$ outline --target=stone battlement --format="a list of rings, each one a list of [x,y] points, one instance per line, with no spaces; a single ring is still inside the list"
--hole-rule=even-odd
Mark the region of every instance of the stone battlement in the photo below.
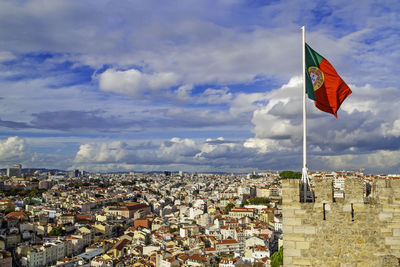
[[[300,203],[299,180],[282,180],[282,189],[284,266],[399,266],[400,252],[400,180],[372,180],[370,184],[369,195],[365,194],[366,186],[361,178],[347,178],[344,182],[344,198],[334,198],[333,178],[313,180],[315,203]]]

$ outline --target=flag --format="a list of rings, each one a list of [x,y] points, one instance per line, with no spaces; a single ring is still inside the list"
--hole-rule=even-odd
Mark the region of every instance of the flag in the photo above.
[[[315,51],[307,44],[305,44],[306,82],[306,92],[309,98],[315,100],[315,106],[322,111],[330,113],[337,117],[337,111],[340,107],[342,103],[352,92],[345,82],[341,78],[330,63],[323,57]]]

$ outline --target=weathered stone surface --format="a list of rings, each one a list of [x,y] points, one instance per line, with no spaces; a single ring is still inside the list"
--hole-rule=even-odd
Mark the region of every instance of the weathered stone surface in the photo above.
[[[291,226],[295,226],[302,225],[302,219],[300,218],[283,218],[285,226],[286,225]]]
[[[293,258],[293,264],[296,265],[305,266],[309,266],[311,265],[311,261],[309,259],[301,258]]]
[[[285,248],[285,255],[286,255],[290,257],[300,257],[301,255],[301,251],[299,249],[289,248]]]
[[[361,179],[356,178],[345,180],[345,198],[334,201],[332,194],[332,179],[321,180],[316,182],[314,191],[316,199],[316,203],[299,203],[299,180],[283,181],[283,214],[289,214],[287,220],[283,217],[284,241],[284,266],[399,266],[400,250],[400,197],[393,192],[400,192],[400,180],[374,180],[372,195],[364,200],[364,186]],[[323,216],[325,203],[325,221]]]
[[[310,245],[309,242],[305,242],[299,241],[300,242],[296,242],[296,249],[309,249]]]
[[[286,238],[284,238],[284,243],[287,241],[285,240],[290,241],[305,241],[305,239],[304,234],[288,234]]]
[[[391,212],[382,212],[380,213],[379,214],[379,220],[383,221],[387,220],[391,220],[393,217],[393,213]]]
[[[398,237],[400,237],[400,228],[395,228],[391,231],[393,231],[393,236]]]

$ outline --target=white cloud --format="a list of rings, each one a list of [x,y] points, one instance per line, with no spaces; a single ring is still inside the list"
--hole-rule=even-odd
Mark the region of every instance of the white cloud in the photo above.
[[[4,140],[0,140],[0,162],[8,164],[9,164],[13,163],[11,162],[18,163],[21,161],[26,159],[26,148],[25,141],[16,136],[12,137],[7,138],[9,139]]]
[[[168,168],[191,170],[202,170],[213,171],[217,170],[224,171],[228,171],[246,168],[256,168],[247,164],[254,159],[249,157],[250,153],[255,151],[251,148],[245,148],[242,143],[225,140],[221,137],[217,139],[197,140],[187,138],[183,139],[175,137],[167,141],[162,142],[159,146],[149,149],[137,149],[125,142],[120,143],[114,142],[101,142],[81,145],[74,161],[74,166],[84,166],[90,170],[94,170],[103,169],[107,166],[115,168],[117,164],[119,169],[129,167],[143,169],[145,165],[147,170],[160,170]],[[249,158],[245,160],[241,157],[247,157]]]
[[[146,146],[141,147],[122,141],[103,142],[82,144],[79,149],[74,160],[75,164],[89,163],[98,164],[118,163],[119,164],[148,164],[152,165],[157,164],[168,164],[188,162],[199,150],[198,146],[194,140],[188,139],[173,138],[163,142],[158,146],[150,149]]]
[[[186,138],[184,139],[177,138],[175,137],[165,142],[160,146],[159,153],[159,157],[163,158],[165,160],[173,161],[177,161],[184,160],[185,156],[189,158],[195,156],[199,151],[199,150],[198,146],[194,140]]]
[[[6,51],[0,51],[0,62],[12,60],[16,58],[16,57],[13,53]]]
[[[127,149],[127,143],[120,141],[115,141],[107,143],[100,143],[82,144],[79,149],[76,155],[75,162],[83,162],[83,163],[87,162],[106,163],[123,162],[126,158],[129,152]]]
[[[225,87],[226,88],[218,89],[208,88],[199,96],[193,99],[196,100],[196,98],[198,103],[205,103],[217,105],[216,104],[228,103],[231,101],[232,97],[232,93],[229,92],[229,88]]]
[[[246,148],[250,148],[254,149],[260,153],[276,152],[285,150],[288,151],[288,146],[286,145],[285,147],[284,142],[286,141],[279,140],[281,141],[276,140],[259,138],[249,138],[244,142],[243,146]],[[290,150],[293,152],[296,150],[294,148]]]
[[[230,105],[230,109],[229,111],[233,116],[237,116],[243,113],[252,112],[263,105],[259,103],[267,100],[266,95],[265,93],[239,93],[237,94],[236,94]]]
[[[288,139],[299,139],[301,133],[301,129],[298,124],[301,113],[301,79],[298,77],[294,77],[287,84],[282,86],[279,90],[274,90],[267,94],[266,97],[268,104],[264,106],[257,108],[253,113],[252,123],[255,125],[253,130],[257,138]]]
[[[112,69],[109,69],[99,75],[99,87],[101,90],[125,94],[130,96],[137,97],[147,93],[152,93],[161,89],[168,89],[172,86],[176,86],[179,82],[179,78],[175,74],[170,72],[166,72],[151,74],[145,74],[135,69],[132,69],[124,71],[120,71]]]
[[[388,126],[386,124],[384,128],[386,128],[387,133],[387,134],[392,135],[396,137],[400,137],[400,120],[395,120],[392,125],[393,126],[388,129],[386,127]]]
[[[326,169],[330,170],[334,169],[339,170],[351,170],[363,168],[367,169],[368,172],[377,173],[399,173],[400,164],[398,160],[400,156],[400,151],[394,151],[381,150],[373,152],[366,154],[345,155],[329,156],[324,156],[316,158],[315,159],[320,167],[320,169]]]
[[[187,101],[190,99],[190,95],[192,88],[193,90],[193,85],[189,84],[184,84],[177,89],[175,93],[177,100],[182,101]]]

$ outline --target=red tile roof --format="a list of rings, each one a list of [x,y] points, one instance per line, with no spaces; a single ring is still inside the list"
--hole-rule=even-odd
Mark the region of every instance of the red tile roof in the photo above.
[[[5,218],[22,219],[28,220],[28,216],[23,212],[19,211],[13,211],[15,212],[11,212],[6,215]]]

